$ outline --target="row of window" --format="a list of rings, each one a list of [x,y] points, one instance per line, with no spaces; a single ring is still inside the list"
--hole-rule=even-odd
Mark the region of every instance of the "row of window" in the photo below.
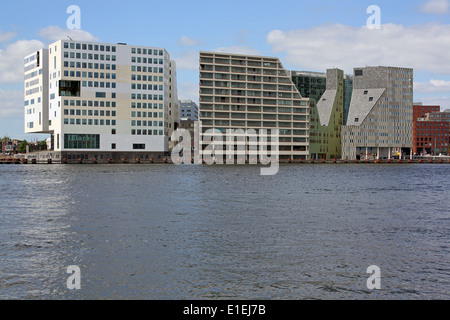
[[[104,61],[116,61],[117,59],[116,55],[93,54],[82,53],[76,52],[78,53],[72,52],[64,52],[63,55],[64,58],[79,59],[87,60]]]
[[[164,107],[164,105],[163,104],[159,104],[155,103],[154,104],[150,103],[140,103],[132,102],[131,107],[133,109],[152,109],[161,109],[161,111]]]
[[[161,136],[164,135],[164,131],[162,130],[155,130],[137,129],[132,129],[131,131],[131,135],[152,135],[157,136],[157,135]]]
[[[133,54],[156,55],[163,56],[164,53],[163,50],[156,49],[138,48],[131,48],[131,53]]]
[[[116,106],[116,102],[114,101],[104,101],[78,100],[64,100],[64,106],[74,106],[81,107],[79,106],[86,107],[110,107],[115,108]]]
[[[132,74],[131,77],[131,81],[147,81],[151,82],[152,80],[155,82],[163,82],[164,80],[163,76],[153,76],[153,78],[149,75],[150,76],[142,75],[138,75]]]
[[[31,99],[29,100],[25,100],[25,106],[32,105],[36,104],[35,103],[35,99]],[[37,99],[37,103],[40,103],[41,101],[41,97],[38,97]]]
[[[67,67],[74,68],[84,69],[103,70],[116,70],[116,64],[112,64],[92,63],[80,62],[68,61],[64,61],[63,63],[64,67],[69,68]]]
[[[164,117],[164,113],[162,112],[140,112],[132,111],[131,113],[131,117],[134,118],[148,118],[146,117],[153,118],[162,118]]]
[[[82,119],[64,118],[63,121],[65,125],[93,125],[98,126],[96,125],[105,126],[115,126],[116,124],[116,120],[104,119]]]
[[[132,120],[131,122],[131,126],[134,127],[164,127],[164,123],[161,121],[148,121]]]
[[[64,49],[71,49],[82,50],[97,51],[112,52],[116,52],[116,46],[105,45],[93,44],[86,44],[71,42],[64,42],[63,45]]]
[[[115,117],[116,115],[116,111],[104,110],[90,110],[82,109],[84,110],[76,109],[64,109],[64,115],[70,115],[75,116],[73,115],[82,116],[98,116]]]
[[[448,141],[448,137],[442,138],[435,138],[429,137],[431,138],[426,138],[420,137],[422,138],[417,138],[418,143],[420,141],[439,141],[444,142]]]
[[[147,90],[160,91],[164,91],[164,86],[162,85],[153,85],[141,84],[137,84],[133,83],[132,85],[131,83],[131,89],[134,90]]]
[[[164,100],[164,96],[163,95],[141,94],[133,94],[135,93],[131,94],[131,99],[134,100],[151,100],[158,101],[156,100],[162,101]]]
[[[152,64],[156,64],[163,65],[164,64],[164,60],[162,59],[158,59],[135,57],[131,57],[131,62],[134,63],[139,63]]]

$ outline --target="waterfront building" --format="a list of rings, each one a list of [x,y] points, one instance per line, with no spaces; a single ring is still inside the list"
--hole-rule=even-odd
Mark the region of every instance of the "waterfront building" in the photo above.
[[[24,70],[25,74],[24,78],[25,110],[25,133],[49,133],[49,110],[48,106],[49,96],[49,49],[41,49],[25,57],[24,62]]]
[[[198,106],[194,101],[190,100],[181,100],[180,103],[180,118],[186,120],[198,121],[199,119],[199,110]]]
[[[413,109],[413,153],[417,155],[432,155],[447,154],[449,146],[450,126],[450,112],[440,112],[440,106],[435,106],[418,104],[414,104]]]
[[[25,111],[26,133],[49,133],[52,137],[52,149],[62,158],[109,158],[114,159],[159,156],[169,151],[170,134],[179,127],[179,104],[177,94],[176,67],[168,52],[163,48],[64,40],[59,40],[48,47],[30,55],[25,58]]]
[[[200,118],[202,125],[202,133],[210,129],[225,133],[229,129],[241,129],[245,131],[252,129],[257,133],[266,128],[267,132],[279,131],[279,158],[288,160],[309,159],[309,107],[310,99],[302,97],[292,81],[289,72],[285,70],[278,58],[227,53],[200,52]],[[203,149],[206,143],[202,142]]]
[[[388,67],[367,67],[354,69],[353,84],[354,86],[346,125],[342,127],[342,159],[377,159],[390,158],[397,155],[405,157],[412,157],[413,123],[413,70],[408,68]]]
[[[297,71],[292,71],[291,74],[293,81],[303,97],[307,97],[311,99],[310,108],[310,157],[314,159],[341,159],[341,127],[344,123],[344,109],[345,105],[349,105],[351,94],[352,88],[346,89],[345,85],[352,86],[351,78],[344,75],[343,71],[338,69],[330,69],[325,73]],[[346,101],[346,91],[348,101]]]

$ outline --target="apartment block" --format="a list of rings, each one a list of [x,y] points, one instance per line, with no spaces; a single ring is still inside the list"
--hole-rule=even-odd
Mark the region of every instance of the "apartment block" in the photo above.
[[[190,100],[181,100],[180,103],[180,119],[187,120],[198,121],[199,119],[199,110],[198,106],[194,101]]]
[[[413,132],[412,128],[413,118],[413,70],[408,68],[390,67],[379,67],[354,68],[353,91],[346,125],[342,129],[342,159],[380,159],[395,156],[412,157],[412,150]]]
[[[224,133],[229,129],[241,129],[245,131],[251,129],[258,133],[262,130],[269,132],[279,131],[279,153],[280,159],[309,159],[309,117],[310,99],[302,97],[292,81],[289,72],[285,70],[278,58],[235,54],[229,53],[200,52],[200,119],[202,123],[202,132],[212,129]]]
[[[179,123],[179,104],[177,95],[176,68],[175,62],[171,60],[168,52],[163,48],[87,42],[67,40],[59,40],[48,47],[27,57],[25,61],[25,77],[27,82],[27,75],[41,72],[36,68],[40,67],[42,71],[40,82],[42,92],[37,92],[35,87],[25,88],[25,109],[30,109],[32,98],[37,102],[35,95],[42,94],[42,125],[37,125],[37,118],[24,116],[28,128],[27,132],[40,133],[51,133],[53,138],[52,150],[62,153],[62,157],[89,157],[97,155],[101,157],[118,158],[128,156],[132,158],[136,154],[163,153],[169,151],[169,138]],[[32,59],[36,55],[43,61],[38,65]],[[34,117],[40,109],[35,109]]]

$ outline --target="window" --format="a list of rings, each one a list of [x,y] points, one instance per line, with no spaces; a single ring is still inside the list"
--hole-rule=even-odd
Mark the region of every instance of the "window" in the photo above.
[[[111,149],[114,150],[116,149],[116,145],[114,142],[111,146]]]
[[[65,134],[64,137],[64,148],[67,149],[100,149],[100,135],[92,134]]]
[[[359,118],[355,118],[355,122],[359,122]]]
[[[145,150],[145,144],[133,144],[133,149],[136,150]]]

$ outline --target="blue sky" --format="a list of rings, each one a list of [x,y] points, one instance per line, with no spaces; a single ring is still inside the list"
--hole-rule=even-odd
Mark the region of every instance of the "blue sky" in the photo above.
[[[450,0],[379,1],[343,0],[314,1],[292,0],[269,1],[263,0],[232,0],[221,2],[200,0],[182,1],[142,1],[138,0],[122,1],[65,1],[45,0],[41,1],[11,1],[2,3],[0,13],[0,137],[5,135],[32,140],[40,136],[23,134],[23,81],[22,60],[25,55],[62,37],[70,35],[79,40],[96,40],[109,43],[123,42],[137,45],[165,47],[178,64],[179,98],[198,101],[198,51],[221,51],[279,57],[287,69],[296,70],[324,71],[328,68],[338,67],[351,74],[353,68],[368,65],[385,65],[411,67],[415,69],[415,101],[441,105],[443,110],[450,107]],[[66,10],[72,4],[81,8],[81,31],[75,34],[65,26],[69,15]],[[378,5],[381,15],[381,29],[370,30],[365,23],[371,15],[366,12],[370,5]]]

